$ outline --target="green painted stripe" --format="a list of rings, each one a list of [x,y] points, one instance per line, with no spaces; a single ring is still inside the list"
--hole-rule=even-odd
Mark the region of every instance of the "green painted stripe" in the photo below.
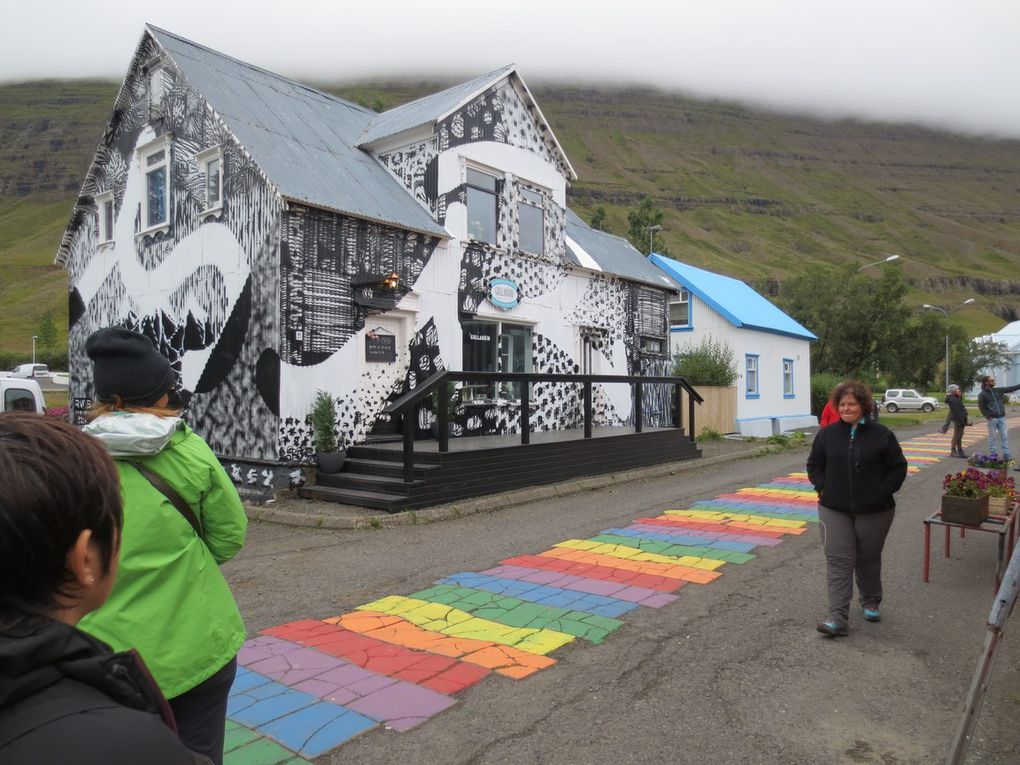
[[[622,545],[628,546],[646,552],[674,557],[691,556],[742,564],[754,559],[756,555],[735,551],[731,551],[708,547],[676,544],[658,540],[645,539],[638,537],[605,534],[591,537],[591,541]]]

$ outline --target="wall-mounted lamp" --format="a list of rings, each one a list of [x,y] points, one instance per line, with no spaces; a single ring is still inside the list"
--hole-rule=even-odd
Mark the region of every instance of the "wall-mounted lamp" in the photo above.
[[[400,278],[397,272],[393,271],[384,281],[383,283],[386,288],[391,290],[395,290],[399,285],[399,280]]]

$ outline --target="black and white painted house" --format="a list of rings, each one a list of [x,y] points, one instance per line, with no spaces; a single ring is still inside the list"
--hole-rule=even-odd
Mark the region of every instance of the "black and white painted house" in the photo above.
[[[294,484],[312,455],[308,413],[317,388],[331,391],[338,403],[337,435],[348,446],[388,427],[379,411],[436,370],[586,372],[606,374],[667,374],[669,369],[666,304],[676,285],[622,239],[594,231],[566,208],[566,185],[577,176],[514,65],[381,114],[293,82],[150,26],[145,29],[56,257],[69,271],[72,410],[80,418],[91,401],[90,367],[82,346],[92,330],[117,323],[144,332],[171,359],[183,387],[193,392],[188,419],[226,463],[237,482],[265,489]],[[518,427],[517,393],[507,386],[465,388],[454,435],[512,432]],[[581,413],[573,391],[535,384],[531,423],[538,430],[576,427]],[[628,386],[608,386],[596,393],[599,424],[633,422]],[[646,402],[645,421],[667,416],[665,403]],[[423,410],[419,424],[426,429],[432,414]]]

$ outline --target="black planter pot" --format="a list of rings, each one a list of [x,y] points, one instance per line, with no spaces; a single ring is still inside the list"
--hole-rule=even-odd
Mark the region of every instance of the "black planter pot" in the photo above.
[[[318,470],[324,473],[340,473],[345,459],[345,451],[338,452],[317,453],[316,458]]]

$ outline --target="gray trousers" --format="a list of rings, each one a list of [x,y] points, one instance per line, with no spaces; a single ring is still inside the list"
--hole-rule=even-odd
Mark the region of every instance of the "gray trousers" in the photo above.
[[[861,607],[877,607],[882,601],[881,568],[881,554],[894,517],[894,510],[856,515],[838,512],[818,505],[819,524],[826,561],[829,617],[844,625],[848,623],[849,610],[855,575]]]

